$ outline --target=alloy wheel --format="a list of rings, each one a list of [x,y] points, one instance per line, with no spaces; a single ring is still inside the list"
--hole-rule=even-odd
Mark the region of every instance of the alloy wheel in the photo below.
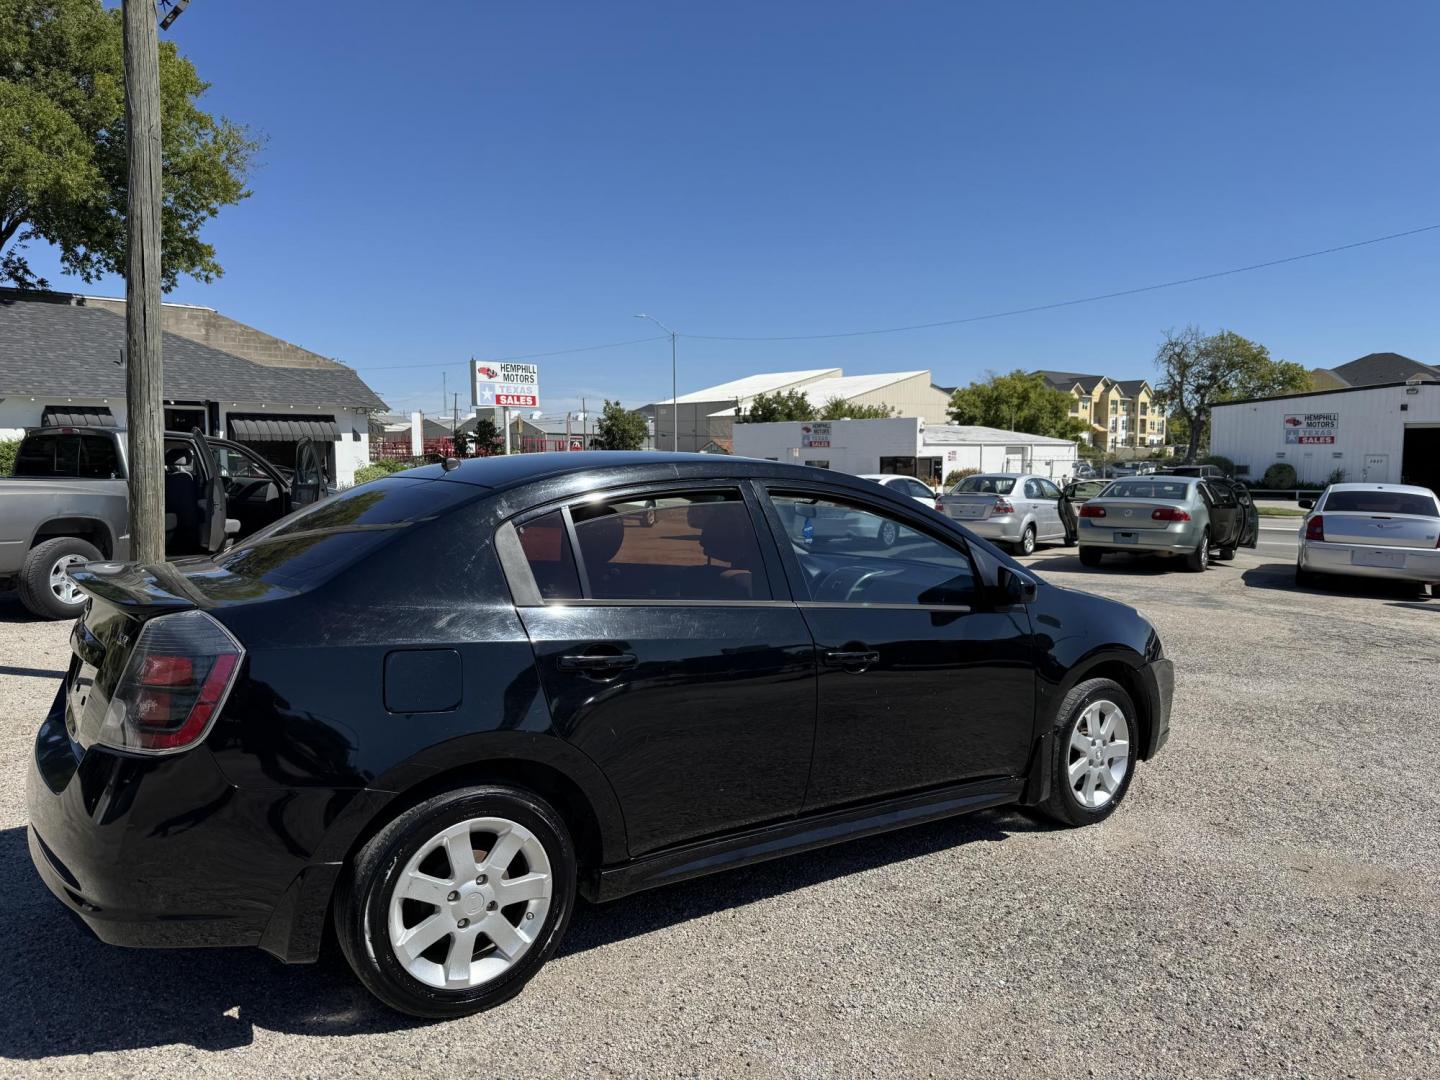
[[[61,603],[76,606],[84,602],[84,594],[67,574],[69,568],[86,562],[85,557],[71,554],[60,557],[52,566],[48,576],[49,589]]]
[[[388,912],[388,940],[400,964],[418,981],[439,989],[466,990],[490,982],[512,968],[535,944],[550,908],[554,874],[544,845],[528,828],[505,818],[484,816],[451,825],[422,844],[397,877]]]
[[[1123,710],[1114,702],[1107,699],[1092,702],[1080,713],[1071,729],[1069,742],[1068,777],[1072,792],[1081,805],[1092,810],[1103,808],[1114,797],[1124,780],[1129,768],[1129,726]]]
[[[1036,545],[1035,532],[1032,528],[1028,527],[1023,531],[1020,545],[1022,554],[1027,555],[1033,554]]]

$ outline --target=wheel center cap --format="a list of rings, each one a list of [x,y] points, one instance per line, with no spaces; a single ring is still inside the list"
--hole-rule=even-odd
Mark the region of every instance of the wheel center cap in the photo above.
[[[476,915],[485,909],[486,903],[485,897],[478,891],[468,893],[461,898],[461,908],[467,916]]]

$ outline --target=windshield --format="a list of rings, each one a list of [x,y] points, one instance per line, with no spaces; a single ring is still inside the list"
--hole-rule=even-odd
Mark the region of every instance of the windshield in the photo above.
[[[1113,483],[1101,494],[1106,498],[1151,499],[1169,501],[1186,501],[1189,497],[1189,492],[1192,485],[1183,481],[1139,480],[1127,480]]]
[[[971,476],[960,481],[953,490],[954,493],[982,493],[1006,495],[1013,491],[1016,481],[1014,477],[998,476]]]
[[[1380,514],[1395,514],[1434,517],[1438,516],[1435,500],[1425,494],[1378,490],[1373,491],[1357,490],[1332,491],[1326,500],[1323,510],[1331,512],[1356,512]]]

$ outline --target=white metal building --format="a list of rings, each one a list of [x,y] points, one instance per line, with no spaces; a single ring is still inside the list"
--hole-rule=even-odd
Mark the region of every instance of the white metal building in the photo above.
[[[1324,484],[1338,468],[1349,482],[1412,483],[1440,490],[1440,382],[1419,376],[1409,381],[1227,403],[1213,408],[1211,420],[1211,451],[1235,461],[1240,476],[1257,481],[1273,463],[1282,462],[1294,466],[1300,483]]]
[[[734,452],[738,455],[830,468],[857,475],[881,473],[910,475],[936,485],[952,470],[972,468],[988,472],[1031,472],[1058,480],[1075,472],[1077,444],[1066,440],[978,426],[927,424],[918,417],[899,417],[888,419],[734,425]]]

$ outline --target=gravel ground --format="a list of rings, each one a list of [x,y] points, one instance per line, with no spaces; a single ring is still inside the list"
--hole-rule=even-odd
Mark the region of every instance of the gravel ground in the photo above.
[[[1068,551],[1049,551],[1032,560],[1050,579],[1132,602],[1154,620],[1178,669],[1174,730],[1167,750],[1139,771],[1124,808],[1098,829],[1060,831],[1015,812],[990,812],[578,910],[567,946],[517,1000],[491,1013],[438,1027],[409,1023],[374,1006],[335,957],[311,968],[286,968],[255,951],[136,953],[102,946],[64,915],[33,874],[24,847],[22,778],[32,734],[66,656],[66,626],[29,622],[12,600],[0,597],[0,796],[0,911],[10,944],[0,956],[0,1075],[350,1076],[402,1072],[496,1076],[957,1076],[1073,1077],[1440,1076],[1440,873],[1440,807],[1432,755],[1440,684],[1440,602],[1384,590],[1296,592],[1288,566],[1249,552],[1200,576],[1118,561],[1086,572]]]

